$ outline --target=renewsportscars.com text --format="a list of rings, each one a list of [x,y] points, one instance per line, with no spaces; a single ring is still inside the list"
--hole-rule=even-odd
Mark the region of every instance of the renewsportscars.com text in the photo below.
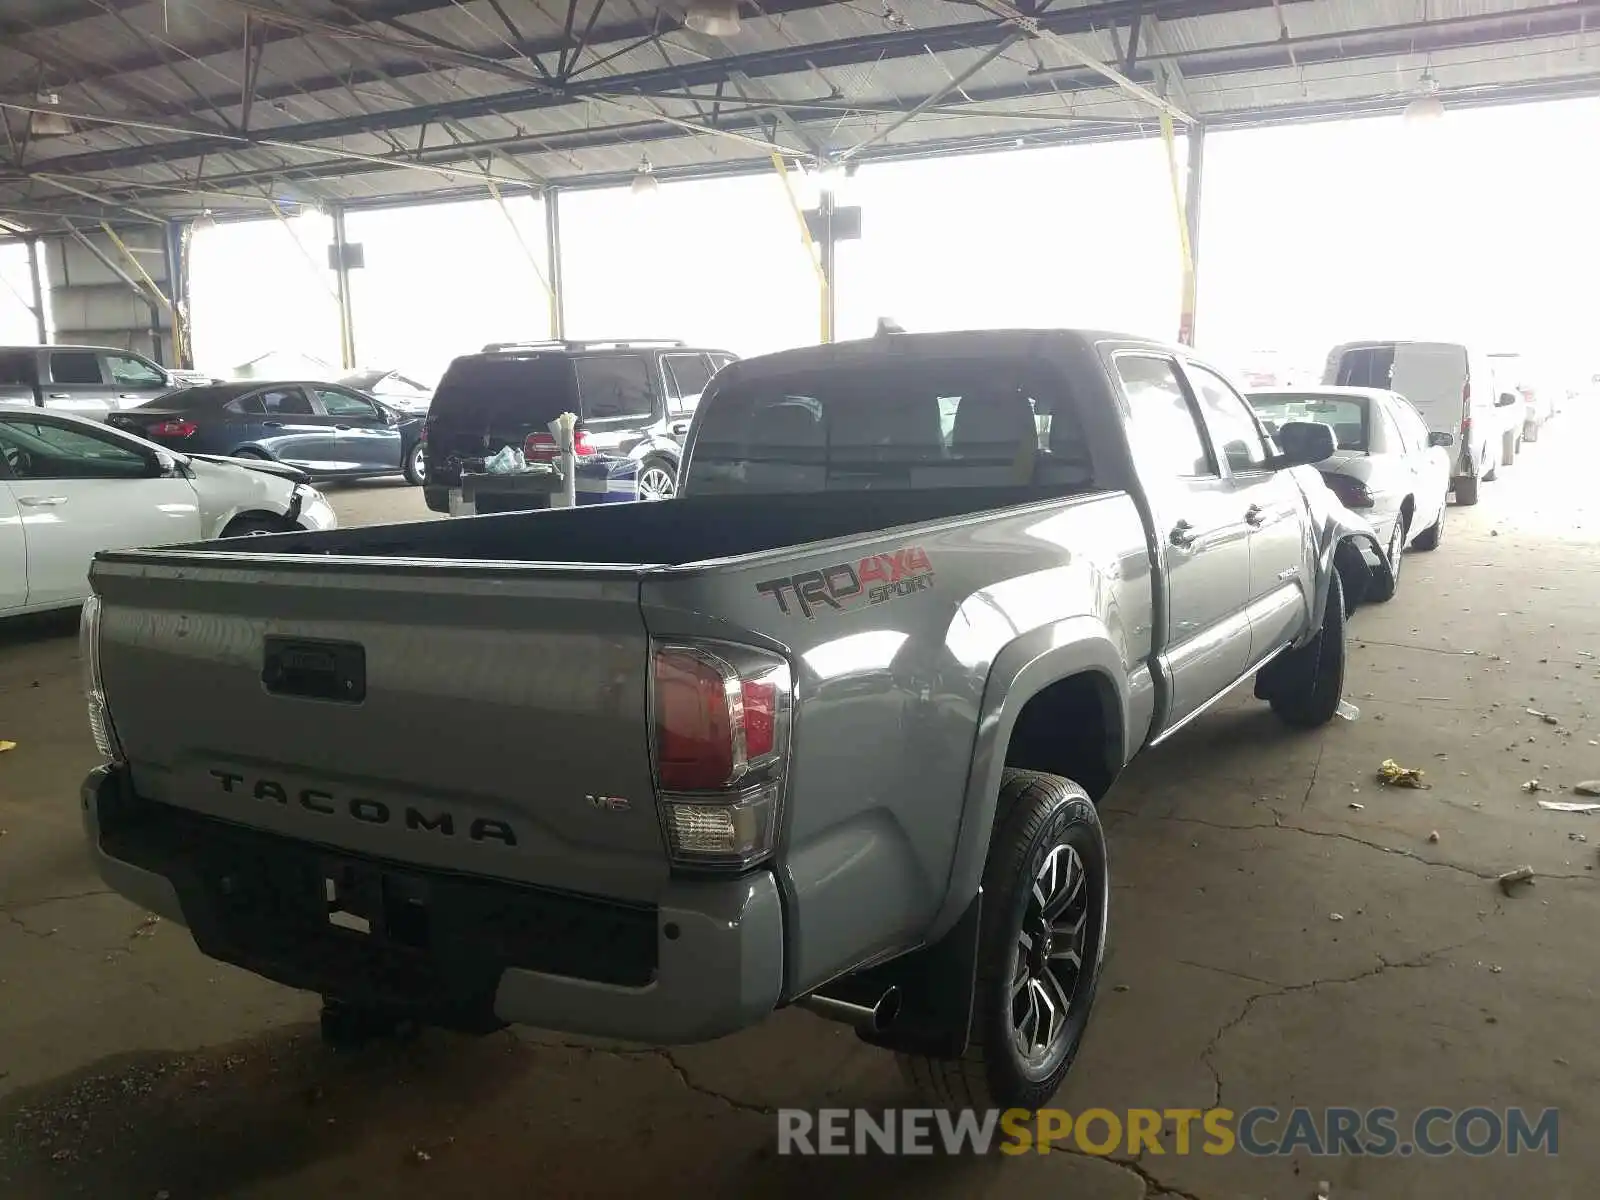
[[[1393,1108],[1252,1108],[1239,1112],[1228,1109],[1087,1109],[1075,1114],[1061,1109],[987,1111],[904,1108],[876,1112],[858,1109],[782,1110],[777,1113],[779,1155],[965,1155],[1048,1153],[1054,1150],[1101,1156],[1223,1155],[1347,1157],[1558,1154],[1559,1110],[1475,1107],[1456,1109],[1441,1106],[1425,1108],[1406,1118]]]

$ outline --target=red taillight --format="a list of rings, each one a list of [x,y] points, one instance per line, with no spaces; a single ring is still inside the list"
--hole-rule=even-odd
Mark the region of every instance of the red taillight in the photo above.
[[[168,420],[150,427],[150,436],[161,437],[186,438],[193,436],[198,430],[196,423],[186,420]]]
[[[728,667],[689,651],[661,650],[655,656],[656,745],[658,782],[668,791],[710,791],[726,786],[743,766],[745,758],[742,688]]]
[[[553,434],[536,432],[527,436],[524,445],[524,456],[528,459],[538,461],[553,461],[558,455],[557,444]],[[579,457],[594,455],[597,450],[588,442],[586,432],[580,429],[574,431],[574,452]]]
[[[1323,473],[1323,478],[1329,488],[1347,508],[1364,508],[1373,506],[1373,499],[1371,494],[1361,482],[1348,476],[1332,473]]]
[[[774,850],[789,747],[790,675],[787,662],[766,652],[722,642],[659,647],[653,653],[654,768],[664,830],[673,861],[682,866],[743,870]]]

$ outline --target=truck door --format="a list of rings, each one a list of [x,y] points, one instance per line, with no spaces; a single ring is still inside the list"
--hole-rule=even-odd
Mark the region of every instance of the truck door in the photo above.
[[[137,407],[172,390],[165,371],[142,357],[131,353],[106,352],[104,356],[106,373],[113,386],[112,409],[121,410]]]
[[[1251,596],[1249,526],[1243,518],[1248,504],[1240,499],[1236,482],[1224,474],[1205,436],[1193,401],[1182,382],[1176,362],[1164,356],[1127,352],[1112,359],[1130,405],[1130,442],[1149,501],[1165,568],[1157,580],[1164,591],[1161,664],[1172,691],[1165,727],[1193,714],[1243,675],[1247,667],[1251,638],[1248,612]]]
[[[115,405],[113,387],[104,376],[100,353],[92,349],[51,349],[44,357],[49,379],[40,381],[45,408],[103,421]]]
[[[0,448],[0,613],[23,606],[26,602],[28,591],[28,577],[24,531],[20,511],[6,483],[10,473],[6,457]]]
[[[1196,395],[1217,456],[1227,470],[1238,517],[1249,528],[1251,665],[1284,646],[1305,626],[1315,592],[1304,528],[1305,503],[1298,485],[1290,474],[1266,469],[1273,450],[1249,405],[1220,375],[1194,362],[1185,362],[1185,369]]]

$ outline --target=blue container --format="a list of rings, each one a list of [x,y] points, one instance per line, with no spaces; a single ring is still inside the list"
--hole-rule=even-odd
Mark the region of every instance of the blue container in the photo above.
[[[604,456],[596,456],[581,461],[578,466],[575,483],[576,503],[582,505],[635,502],[639,500],[638,483],[639,463],[633,459]]]

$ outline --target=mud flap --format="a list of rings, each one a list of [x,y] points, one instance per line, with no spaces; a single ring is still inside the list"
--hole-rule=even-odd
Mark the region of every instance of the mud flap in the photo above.
[[[895,1020],[882,1030],[857,1029],[858,1036],[867,1043],[890,1051],[941,1059],[958,1059],[968,1047],[975,996],[978,944],[983,896],[981,886],[960,919],[938,942],[861,971],[818,990],[820,995],[870,1006],[890,987],[900,990],[900,1006]]]
[[[1367,549],[1354,538],[1349,538],[1340,542],[1334,553],[1334,568],[1339,572],[1343,586],[1347,613],[1360,606],[1366,599],[1372,588],[1375,572],[1390,570],[1381,555],[1373,549]]]

